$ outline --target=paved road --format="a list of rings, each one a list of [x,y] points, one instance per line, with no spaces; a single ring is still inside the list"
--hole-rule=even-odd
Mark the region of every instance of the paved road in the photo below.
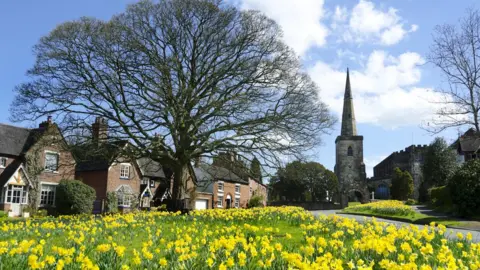
[[[336,214],[337,210],[320,210],[316,211],[311,211],[312,214],[316,216],[325,215],[336,215],[340,216],[354,219],[359,222],[363,222],[366,220],[370,220],[373,218],[362,216],[357,215],[341,214]],[[468,230],[448,228],[445,236],[452,240],[457,238],[456,234],[459,232],[465,235],[469,232],[471,233],[473,237],[472,241],[476,242],[480,242],[480,232]],[[388,220],[380,218],[376,218],[377,221],[390,223],[396,225],[397,227],[404,226],[408,226],[412,224],[410,223]],[[414,225],[421,229],[425,226],[423,225]]]

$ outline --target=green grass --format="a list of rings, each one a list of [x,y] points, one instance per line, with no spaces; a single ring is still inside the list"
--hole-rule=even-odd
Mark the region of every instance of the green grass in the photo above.
[[[432,221],[438,224],[442,224],[446,226],[462,226],[463,222],[458,220],[454,218],[447,218],[431,216],[419,213],[415,213],[411,215],[392,215],[378,214],[371,211],[352,211],[344,210],[339,213],[348,214],[355,214],[359,215],[372,216],[381,218],[390,219],[412,223],[417,224],[430,224]]]
[[[350,207],[351,206],[359,205],[362,203],[358,202],[348,202],[348,206]]]

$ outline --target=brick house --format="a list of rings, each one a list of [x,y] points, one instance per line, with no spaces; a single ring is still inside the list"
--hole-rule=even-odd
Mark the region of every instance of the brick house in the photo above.
[[[36,193],[38,203],[40,208],[54,207],[55,203],[56,187],[61,179],[73,179],[75,170],[75,161],[57,125],[48,117],[47,121],[42,122],[38,128],[30,129],[0,124],[0,185],[1,189],[0,196],[0,209],[11,212],[13,216],[17,216],[21,214],[22,209],[28,202],[31,195]]]
[[[107,122],[102,118],[96,118],[95,123],[92,124],[92,140],[85,144],[78,147],[74,153],[77,160],[76,173],[76,178],[95,189],[96,193],[96,199],[94,205],[94,213],[101,213],[106,210],[107,194],[110,192],[115,192],[117,196],[120,210],[127,211],[134,207],[150,207],[151,202],[155,196],[163,196],[169,185],[167,181],[161,165],[147,158],[143,158],[136,160],[129,160],[121,154],[129,145],[128,141],[109,141],[107,132],[108,128]]]
[[[257,193],[265,196],[264,206],[266,205],[267,191],[266,187],[252,178],[244,179],[226,168],[208,164],[201,164],[194,167],[197,180],[195,203],[195,209],[226,208],[246,208],[248,202],[252,196]],[[192,185],[187,183],[187,188]]]
[[[152,160],[144,157],[136,160],[136,164],[140,171],[141,176],[140,195],[140,207],[143,208],[150,207],[153,200],[158,201],[154,204],[159,205],[165,198],[170,197],[170,191],[171,177],[167,177],[165,174],[164,169],[159,163]]]
[[[96,192],[96,199],[94,205],[94,213],[102,213],[106,208],[106,201],[108,192],[115,192],[117,196],[119,208],[123,210],[127,210],[136,205],[138,201],[138,197],[140,193],[141,177],[141,173],[136,163],[129,160],[121,156],[121,152],[128,146],[128,141],[108,141],[107,134],[108,125],[103,118],[98,117],[92,125],[92,140],[80,146],[76,147],[74,153],[77,163],[75,175],[77,179],[94,188]]]
[[[470,128],[453,143],[450,147],[455,151],[457,162],[459,165],[470,160],[480,158],[480,133],[476,132],[474,128]]]
[[[268,195],[266,186],[255,179],[251,177],[248,177],[249,185],[249,199],[254,195],[259,195],[263,197],[263,206],[267,206]]]

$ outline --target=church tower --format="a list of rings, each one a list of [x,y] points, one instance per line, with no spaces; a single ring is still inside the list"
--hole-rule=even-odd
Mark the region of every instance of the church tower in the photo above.
[[[341,203],[342,207],[346,207],[348,204],[348,195],[356,195],[360,201],[364,202],[368,201],[369,197],[366,180],[365,166],[363,160],[363,136],[359,136],[357,133],[352,94],[349,75],[349,70],[347,69],[346,81],[341,128],[341,134],[335,139],[336,149],[336,158],[335,173],[339,182],[341,196]]]

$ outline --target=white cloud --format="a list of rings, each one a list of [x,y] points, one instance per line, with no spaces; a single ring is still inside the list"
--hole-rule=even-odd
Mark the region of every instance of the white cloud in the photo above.
[[[438,105],[431,102],[442,98],[430,89],[416,86],[421,80],[421,72],[419,65],[423,64],[424,60],[419,54],[411,52],[403,53],[397,57],[390,55],[383,51],[373,51],[367,59],[363,69],[350,71],[352,92],[354,96],[354,106],[357,123],[367,123],[381,126],[385,128],[396,128],[402,126],[418,125],[423,121],[431,118]],[[309,69],[310,75],[319,86],[321,90],[320,95],[323,101],[330,105],[331,109],[340,117],[343,109],[343,97],[345,86],[345,70],[339,70],[326,63],[319,61]]]
[[[328,33],[328,29],[321,22],[324,16],[324,0],[304,0],[300,1],[282,0],[242,0],[241,5],[241,9],[253,9],[262,11],[269,17],[275,20],[283,28],[285,42],[295,50],[300,55],[304,55],[308,49],[312,47],[325,45]]]
[[[349,13],[344,7],[336,6],[331,25],[331,29],[339,30],[337,35],[340,35],[343,41],[359,43],[372,42],[387,46],[393,45],[399,43],[409,32],[414,32],[418,29],[418,25],[413,24],[408,28],[404,23],[402,17],[397,14],[397,10],[391,7],[386,10],[377,9],[374,3],[366,0],[360,0]],[[349,15],[350,19],[347,21],[345,18]]]

